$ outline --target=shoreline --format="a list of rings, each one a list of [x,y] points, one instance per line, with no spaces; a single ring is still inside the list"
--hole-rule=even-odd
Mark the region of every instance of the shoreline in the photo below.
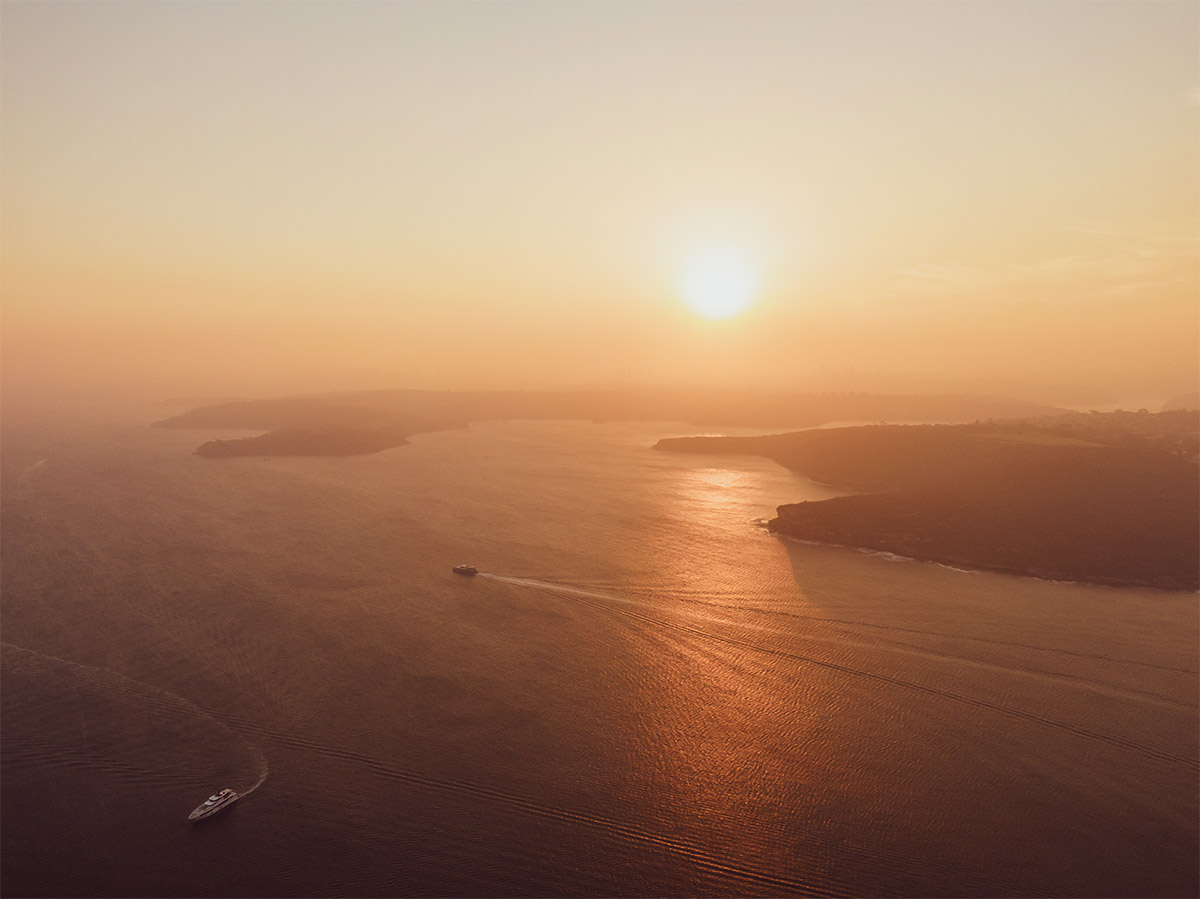
[[[1185,586],[1169,586],[1136,579],[1064,577],[1011,567],[995,566],[956,559],[909,555],[888,549],[807,538],[772,528],[768,522],[766,528],[771,535],[798,544],[850,550],[861,554],[874,555],[892,561],[912,562],[937,565],[948,570],[969,574],[985,573],[1034,578],[1043,582],[1105,587],[1150,589],[1166,593],[1189,593],[1200,596],[1200,588]]]

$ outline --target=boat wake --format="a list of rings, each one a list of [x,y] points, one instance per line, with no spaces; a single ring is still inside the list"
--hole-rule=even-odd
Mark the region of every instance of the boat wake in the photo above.
[[[614,602],[637,607],[644,607],[651,605],[642,600],[622,596],[610,593],[602,593],[550,582],[480,572],[477,576],[483,578],[565,596],[596,600],[604,602]]]
[[[152,758],[133,765],[129,759],[146,757],[152,743],[165,748],[198,742],[197,728],[208,736],[215,730],[244,752],[256,771],[254,783],[237,791],[242,798],[259,788],[267,779],[270,767],[262,752],[218,717],[176,693],[123,675],[113,669],[82,664],[0,641],[0,658],[5,678],[5,700],[18,712],[7,729],[4,751],[6,762],[42,766],[52,764],[107,770],[124,779],[186,782],[179,774],[155,772]],[[45,703],[21,703],[22,681],[62,692],[67,712],[82,711],[93,717],[96,706],[130,717],[129,726],[120,734],[105,737],[93,733],[86,742],[74,740],[68,731],[52,746],[45,743],[73,717],[57,705]]]
[[[1047,716],[1036,710],[1028,710],[879,672],[730,635],[718,633],[677,620],[669,620],[647,612],[664,610],[642,601],[612,594],[595,592],[543,581],[479,573],[482,577],[570,599],[610,613],[624,616],[664,629],[688,634],[709,641],[732,646],[799,664],[812,665],[847,675],[939,697],[960,704],[1071,733],[1079,737],[1118,747],[1193,770],[1200,770],[1200,759],[1164,750],[1157,746],[1113,733],[1107,733]]]
[[[22,479],[27,480],[31,478],[35,472],[39,470],[46,462],[47,458],[39,458],[24,468],[21,474]]]

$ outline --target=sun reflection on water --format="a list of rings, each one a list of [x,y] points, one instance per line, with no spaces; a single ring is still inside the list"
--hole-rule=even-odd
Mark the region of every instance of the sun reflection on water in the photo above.
[[[690,471],[688,481],[700,488],[729,488],[750,486],[751,477],[745,472],[726,469],[707,468]]]
[[[680,510],[689,515],[694,515],[699,512],[707,515],[736,516],[738,508],[745,508],[748,516],[751,507],[758,508],[762,503],[760,485],[755,478],[755,473],[723,468],[702,468],[680,472],[675,494]]]

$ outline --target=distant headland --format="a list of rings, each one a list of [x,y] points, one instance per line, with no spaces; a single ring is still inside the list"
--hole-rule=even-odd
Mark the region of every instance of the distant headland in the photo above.
[[[813,427],[835,421],[968,421],[980,418],[1007,418],[1043,414],[1059,410],[1000,398],[964,395],[905,396],[850,393],[803,393],[775,390],[630,389],[546,392],[518,391],[438,391],[392,390],[252,400],[202,405],[153,424],[160,428],[245,429],[266,432],[258,436],[210,441],[196,451],[209,457],[292,455],[345,455],[376,452],[403,445],[415,433],[465,427],[469,421],[535,419],[674,421],[709,427]]]
[[[806,540],[882,551],[959,566],[1078,581],[1194,590],[1200,587],[1200,414],[1190,410],[1152,414],[1145,411],[1062,415],[1016,421],[992,421],[952,426],[873,426],[747,437],[696,437],[660,440],[657,450],[700,453],[744,453],[766,456],[817,481],[863,493],[815,502],[781,505],[769,526],[776,533]]]
[[[369,454],[407,445],[409,437],[417,433],[465,428],[465,421],[417,412],[402,413],[385,405],[357,402],[357,395],[342,396],[291,397],[280,399],[238,401],[201,406],[152,424],[157,428],[196,429],[243,429],[266,432],[255,436],[211,440],[199,446],[195,454],[211,458],[292,456],[345,456]]]
[[[318,456],[342,456],[374,453],[408,444],[407,435],[412,432],[409,428],[395,425],[389,426],[346,427],[333,429],[311,428],[284,428],[253,437],[215,440],[204,443],[195,451],[198,455],[215,458],[247,456],[284,456],[295,455]]]

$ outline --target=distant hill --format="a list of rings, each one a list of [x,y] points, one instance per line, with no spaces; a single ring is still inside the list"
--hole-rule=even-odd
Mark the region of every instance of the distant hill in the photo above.
[[[1068,414],[1040,419],[951,426],[880,426],[812,431],[748,438],[683,438],[659,441],[657,449],[689,452],[750,453],[769,457],[818,481],[869,493],[782,506],[769,526],[775,532],[804,539],[879,550],[956,565],[1084,581],[1191,589],[1200,587],[1200,420],[1194,413],[1117,413]]]
[[[891,425],[806,431],[750,437],[689,437],[660,439],[655,449],[677,452],[708,453],[737,453],[764,456],[819,482],[861,491],[907,489],[937,483],[946,484],[1039,452],[1036,447],[1120,447],[1194,459],[1200,454],[1200,416],[1187,412],[1156,413],[1066,413],[1028,419],[996,420],[960,425]]]
[[[1200,390],[1185,393],[1168,400],[1162,407],[1162,411],[1183,410],[1200,410]]]
[[[465,421],[414,414],[404,414],[338,397],[298,397],[285,399],[237,401],[201,407],[152,424],[158,428],[207,428],[262,430],[267,432],[258,436],[208,441],[195,450],[198,455],[213,458],[257,456],[339,456],[368,454],[406,445],[409,437],[418,433],[465,428]]]
[[[779,390],[726,390],[662,388],[537,392],[515,391],[430,391],[396,390],[239,401],[198,407],[155,423],[156,427],[187,428],[236,427],[269,430],[278,428],[359,426],[365,422],[415,419],[465,421],[526,419],[641,420],[679,421],[704,426],[809,427],[833,421],[969,421],[981,418],[1018,418],[1058,411],[1049,407],[992,397],[961,395],[895,396],[849,393],[802,393]]]

